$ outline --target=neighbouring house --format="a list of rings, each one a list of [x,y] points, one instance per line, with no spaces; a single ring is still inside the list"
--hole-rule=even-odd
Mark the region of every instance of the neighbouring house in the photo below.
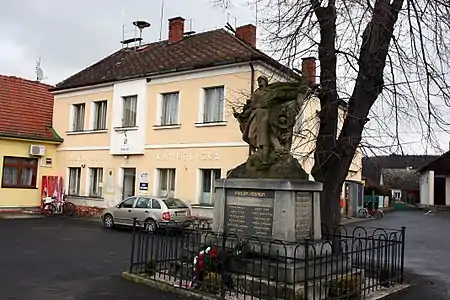
[[[436,158],[420,168],[417,173],[420,175],[420,204],[423,206],[450,206],[450,151],[449,151]]]
[[[389,189],[393,198],[409,203],[419,203],[421,198],[420,189],[420,176],[417,172],[420,168],[439,157],[435,155],[401,155],[391,154],[393,155],[385,156],[363,157],[362,162],[363,167],[362,176],[366,182],[366,185],[379,186],[383,186]]]
[[[52,89],[55,99],[54,121],[55,127],[65,140],[58,150],[58,171],[64,177],[70,200],[79,205],[104,207],[114,205],[131,196],[141,194],[178,197],[191,204],[195,215],[210,216],[212,212],[215,179],[226,177],[227,171],[247,160],[249,148],[242,140],[239,126],[232,114],[232,109],[238,103],[243,104],[257,87],[257,78],[261,75],[266,75],[270,81],[291,81],[299,78],[299,74],[263,53],[256,48],[256,27],[250,24],[236,28],[235,32],[220,29],[198,33],[184,32],[184,18],[178,17],[169,20],[168,40],[141,45],[138,37],[130,40],[139,42],[132,46],[125,40],[123,48],[65,80]],[[317,98],[311,98],[304,106],[298,122],[294,153],[309,173],[314,161],[311,152],[314,146],[309,135],[317,131],[320,104]],[[300,67],[308,74],[311,85],[315,83],[316,61],[312,58],[305,58]],[[347,178],[356,181],[361,181],[361,156],[358,151]],[[340,127],[347,109],[343,101],[340,105]]]
[[[40,207],[41,198],[41,177],[47,175],[56,175],[56,148],[63,140],[55,131],[52,126],[53,107],[54,97],[48,90],[51,86],[37,82],[15,77],[0,75],[0,174],[1,178],[0,195],[0,210],[13,210]]]

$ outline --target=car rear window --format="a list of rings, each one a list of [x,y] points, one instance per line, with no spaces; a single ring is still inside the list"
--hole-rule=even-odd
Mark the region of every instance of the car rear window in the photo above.
[[[185,204],[185,203],[178,199],[165,199],[167,200],[163,200],[163,201],[168,208],[169,209],[187,208],[189,207]]]

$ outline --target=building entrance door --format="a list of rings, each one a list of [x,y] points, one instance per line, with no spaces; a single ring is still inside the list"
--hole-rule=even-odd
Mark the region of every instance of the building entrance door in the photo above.
[[[122,188],[123,186],[122,195],[122,200],[123,200],[132,196],[135,196],[136,175],[136,168],[123,168],[123,179]]]

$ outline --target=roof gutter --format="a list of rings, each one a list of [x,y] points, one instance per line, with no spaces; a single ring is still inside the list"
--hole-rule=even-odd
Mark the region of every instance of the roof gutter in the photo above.
[[[51,144],[60,144],[64,141],[61,139],[62,140],[55,139],[51,139],[36,137],[27,137],[18,135],[10,134],[0,134],[0,139],[12,140],[23,141],[35,142],[40,141],[38,142],[43,142]]]

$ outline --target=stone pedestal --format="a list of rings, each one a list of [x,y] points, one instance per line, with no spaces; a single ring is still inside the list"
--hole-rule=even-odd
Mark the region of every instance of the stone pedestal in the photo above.
[[[213,231],[246,236],[256,237],[260,239],[280,240],[287,243],[294,243],[309,239],[316,241],[321,241],[320,196],[322,189],[322,183],[310,181],[298,180],[268,179],[240,179],[235,178],[215,180],[215,203],[213,219]]]

